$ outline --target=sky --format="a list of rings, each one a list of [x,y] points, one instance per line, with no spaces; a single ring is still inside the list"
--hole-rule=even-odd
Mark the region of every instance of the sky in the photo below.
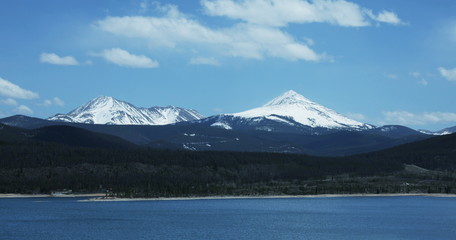
[[[206,116],[244,111],[261,105],[288,90],[294,90],[309,99],[356,120],[376,125],[398,124],[417,129],[439,130],[456,124],[456,0],[384,0],[380,1],[306,0],[188,0],[184,1],[120,0],[91,1],[87,0],[1,0],[0,8],[0,117],[22,114],[45,119],[58,113],[66,113],[98,96],[105,95],[129,102],[138,107],[166,106],[171,105],[195,109]]]

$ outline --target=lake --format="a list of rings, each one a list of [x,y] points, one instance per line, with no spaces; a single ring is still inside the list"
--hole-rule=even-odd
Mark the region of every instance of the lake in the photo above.
[[[399,197],[348,197],[318,198],[290,198],[268,199],[261,198],[243,199],[226,199],[151,201],[105,202],[80,202],[81,198],[8,198],[0,199],[0,239],[57,239],[61,240],[72,239],[456,239],[456,198],[408,196]]]

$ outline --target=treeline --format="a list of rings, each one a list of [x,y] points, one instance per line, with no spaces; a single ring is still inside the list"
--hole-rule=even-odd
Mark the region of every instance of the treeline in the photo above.
[[[445,179],[433,175],[430,183],[426,178],[422,181],[414,177],[406,177],[396,174],[404,169],[403,163],[431,162],[435,170],[453,171],[456,167],[455,151],[442,151],[437,154],[437,158],[428,150],[428,154],[414,155],[398,150],[347,157],[333,158],[290,154],[237,152],[204,152],[140,148],[116,149],[71,147],[59,144],[32,141],[15,143],[7,142],[0,142],[0,192],[33,193],[48,193],[56,190],[71,189],[75,192],[96,192],[108,190],[117,195],[132,197],[155,197],[213,195],[244,195],[299,194],[379,192],[413,191],[412,185],[403,186],[405,180],[421,191],[442,192],[450,192],[456,189],[454,176],[449,173]]]

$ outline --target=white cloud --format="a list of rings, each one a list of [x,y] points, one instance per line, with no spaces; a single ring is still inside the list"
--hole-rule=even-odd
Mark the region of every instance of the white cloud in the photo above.
[[[57,97],[54,97],[52,100],[53,104],[57,106],[64,106],[65,102],[64,104],[64,101]]]
[[[95,23],[95,26],[102,30],[121,36],[148,40],[151,44],[162,47],[174,48],[178,45],[185,46],[189,44],[202,46],[201,47],[214,49],[220,53],[225,55],[255,59],[262,59],[266,56],[282,58],[289,60],[297,60],[318,61],[325,58],[324,54],[317,54],[305,44],[297,42],[293,37],[277,28],[271,27],[240,23],[228,28],[218,29],[214,30],[204,26],[196,21],[186,17],[175,8],[169,8],[164,17],[108,17]]]
[[[0,96],[19,99],[32,99],[39,98],[38,94],[28,90],[22,88],[0,77]]]
[[[303,37],[303,39],[309,47],[310,46],[311,46],[315,44],[314,40],[310,38],[306,37]]]
[[[218,113],[223,112],[223,109],[221,108],[215,107],[217,108],[213,108],[212,110],[213,112],[217,112]]]
[[[456,68],[451,69],[447,69],[442,67],[439,67],[438,69],[442,77],[443,77],[449,81],[456,81]]]
[[[45,63],[53,64],[58,65],[79,65],[79,63],[74,57],[70,56],[61,57],[54,53],[42,53],[40,56],[40,62]]]
[[[410,75],[419,80],[418,81],[417,83],[424,86],[427,86],[429,83],[426,79],[421,76],[424,75],[419,72],[410,72]],[[433,77],[429,74],[427,74],[428,77]]]
[[[39,106],[43,106],[47,107],[52,106],[64,106],[64,101],[63,101],[59,98],[58,97],[54,97],[54,98],[49,100],[49,99],[44,100],[42,103],[38,104]]]
[[[398,24],[402,22],[394,12],[383,11],[376,15],[372,13],[372,10],[363,8],[356,4],[348,1],[340,0],[315,0],[311,1],[301,0],[242,0],[238,1],[232,0],[202,0],[201,2],[206,13],[211,16],[222,16],[234,19],[239,19],[249,23],[271,26],[280,27],[286,26],[290,23],[329,23],[335,25],[347,27],[362,27],[370,25],[369,18],[375,21],[394,24]]]
[[[429,84],[428,81],[423,78],[424,79],[419,80],[418,83],[424,86],[427,86]]]
[[[192,49],[200,47],[211,50],[224,55],[262,60],[266,57],[274,57],[294,61],[301,60],[310,61],[333,60],[324,53],[317,53],[309,47],[313,45],[314,41],[308,38],[296,39],[285,31],[285,27],[289,24],[322,23],[348,27],[361,27],[371,25],[372,21],[386,22],[395,24],[400,20],[394,12],[383,11],[376,15],[372,13],[372,10],[363,8],[355,3],[342,0],[316,0],[310,1],[300,0],[203,0],[200,2],[206,14],[210,16],[223,16],[231,19],[240,20],[229,27],[213,28],[206,26],[195,19],[180,12],[176,6],[155,4],[155,7],[164,15],[156,17],[135,16],[113,17],[107,17],[92,24],[100,30],[124,37],[147,40],[152,46],[161,47],[187,49],[190,44]]]
[[[399,78],[398,75],[394,74],[385,74],[385,76],[391,79],[398,79]]]
[[[412,72],[409,74],[416,78],[419,78],[421,75],[421,73],[419,72]]]
[[[450,35],[453,41],[454,39],[456,42],[456,23],[454,24],[453,24]]]
[[[222,34],[207,28],[192,20],[185,17],[174,7],[170,7],[164,17],[143,17],[139,16],[129,17],[108,17],[95,23],[95,26],[104,31],[118,35],[133,38],[141,38],[151,40],[151,43],[161,46],[174,47],[178,42],[203,43],[211,43],[223,41],[227,37]]]
[[[377,15],[373,14],[371,10],[365,10],[366,14],[371,18],[376,21],[384,23],[387,23],[395,25],[399,25],[404,24],[397,15],[396,13],[387,11],[384,10]]]
[[[352,119],[360,121],[363,121],[367,119],[366,116],[360,113],[347,113],[346,116]]]
[[[444,37],[451,41],[456,41],[456,20],[454,19],[448,21],[441,26],[441,31],[444,36],[440,36],[443,37]]]
[[[148,10],[149,8],[149,3],[146,1],[141,1],[139,5],[141,10],[144,12]]]
[[[318,54],[316,53],[306,45],[298,42],[291,36],[277,28],[257,26],[249,24],[239,24],[234,27],[225,31],[224,33],[227,38],[231,40],[224,42],[222,48],[227,46],[229,55],[258,59],[262,59],[266,56],[271,56],[293,61],[299,60],[314,61],[319,61],[325,58],[324,54]]]
[[[0,104],[10,106],[17,106],[18,104],[16,100],[9,98],[7,99],[0,99]]]
[[[123,67],[142,68],[155,68],[159,66],[159,63],[143,55],[136,55],[132,54],[125,50],[118,48],[114,48],[110,49],[107,49],[100,53],[93,55],[103,57],[107,61]]]
[[[145,14],[152,10],[160,10],[161,7],[162,9],[161,5],[158,1],[154,0],[141,0],[139,3],[139,13],[141,14]]]
[[[412,125],[424,125],[428,124],[447,123],[451,123],[456,122],[456,113],[446,112],[429,112],[418,114],[413,113],[405,111],[384,111],[383,114],[385,118],[386,122],[393,124]]]
[[[235,19],[240,19],[250,23],[279,27],[285,26],[289,23],[301,23],[324,22],[336,25],[358,27],[370,25],[363,15],[362,9],[357,5],[353,3],[344,1],[334,1],[316,0],[312,2],[297,0],[257,0],[251,1],[243,0],[239,1],[227,0],[217,0],[213,1],[203,0],[201,2],[207,14],[211,16],[223,16]]]
[[[19,114],[33,114],[33,110],[28,107],[24,105],[21,105],[17,107],[17,109],[16,107],[14,111]]]
[[[45,107],[49,106],[52,106],[52,101],[47,99],[43,101],[43,103],[37,105],[42,106],[47,106]]]
[[[219,66],[220,64],[218,60],[214,58],[200,57],[195,57],[190,59],[189,63],[195,65],[208,65]]]

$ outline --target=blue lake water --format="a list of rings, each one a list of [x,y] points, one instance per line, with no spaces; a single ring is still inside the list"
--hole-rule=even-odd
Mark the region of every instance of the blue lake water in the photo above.
[[[28,198],[0,199],[0,239],[12,240],[17,239],[130,239],[456,239],[456,198],[418,197],[338,197],[336,198],[296,198],[274,199],[233,199],[211,200],[107,202],[78,202],[79,198]]]

